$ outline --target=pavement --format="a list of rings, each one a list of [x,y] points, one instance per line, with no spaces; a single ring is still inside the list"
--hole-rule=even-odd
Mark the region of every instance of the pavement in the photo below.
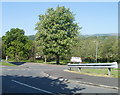
[[[118,93],[118,80],[117,78],[101,77],[91,76],[87,75],[77,74],[69,72],[64,71],[68,69],[68,67],[67,66],[57,65],[42,64],[34,63],[26,63],[19,66],[2,66],[2,83],[3,89],[2,87],[3,93],[29,93],[47,93],[51,94],[56,93],[82,93]]]

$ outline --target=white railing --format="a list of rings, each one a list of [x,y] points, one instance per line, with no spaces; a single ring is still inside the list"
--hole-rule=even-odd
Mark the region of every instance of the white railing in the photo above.
[[[70,71],[72,67],[73,68],[74,66],[74,68],[78,68],[79,72],[81,69],[82,68],[88,68],[101,69],[107,68],[108,70],[108,75],[110,76],[111,67],[112,68],[118,68],[118,66],[117,62],[112,62],[114,63],[86,63],[82,64],[84,63],[74,64],[68,63],[69,69]]]

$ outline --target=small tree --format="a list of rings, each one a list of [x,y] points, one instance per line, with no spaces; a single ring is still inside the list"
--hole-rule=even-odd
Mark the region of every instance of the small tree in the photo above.
[[[14,28],[10,30],[11,31],[6,32],[5,36],[2,37],[3,45],[4,43],[5,54],[6,56],[10,56],[11,58],[15,58],[16,61],[19,61],[21,59],[25,59],[26,57],[26,60],[29,54],[30,49],[31,51],[31,44],[28,43],[30,43],[27,36],[24,35],[25,32],[23,30],[16,28]]]
[[[64,6],[60,7],[59,6],[55,9],[51,8],[49,8],[45,14],[41,15],[39,15],[39,20],[40,20],[36,25],[36,30],[38,31],[36,35],[36,40],[40,42],[40,44],[38,44],[43,46],[43,51],[45,55],[50,54],[55,55],[56,57],[56,63],[59,64],[59,57],[66,54],[70,53],[70,51],[73,45],[77,44],[76,43],[75,41],[76,41],[79,31],[77,31],[81,28],[79,28],[77,23],[75,23],[75,19],[73,14],[72,13],[71,11],[70,13],[70,9],[66,9]]]

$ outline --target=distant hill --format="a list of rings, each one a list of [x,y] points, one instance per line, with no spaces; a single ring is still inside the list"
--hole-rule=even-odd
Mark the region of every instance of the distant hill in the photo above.
[[[28,38],[30,40],[35,40],[35,35],[29,35]]]
[[[112,33],[108,34],[94,34],[82,35],[80,35],[86,37],[95,36],[118,36],[118,33]],[[28,35],[29,40],[35,40],[35,35]]]
[[[112,33],[108,34],[95,34],[92,36],[117,36],[119,34],[115,33]]]
[[[112,33],[108,34],[96,34],[84,35],[82,36],[118,36],[118,33]]]

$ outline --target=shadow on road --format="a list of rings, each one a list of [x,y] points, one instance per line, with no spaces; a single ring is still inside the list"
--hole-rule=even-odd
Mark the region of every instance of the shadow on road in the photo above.
[[[12,93],[12,95],[15,94],[13,95],[18,95],[16,94],[20,95],[17,93],[21,93],[23,95],[23,93],[27,93],[31,95],[33,95],[33,92],[36,95],[41,94],[39,95],[44,94],[49,95],[43,92],[38,91],[34,89],[27,87],[26,87],[23,85],[18,84],[13,82],[12,80],[14,80],[28,85],[41,89],[51,92],[58,95],[58,94],[60,95],[60,93],[69,94],[76,93],[76,91],[80,91],[85,89],[86,88],[74,87],[68,87],[68,83],[66,83],[62,81],[61,81],[58,79],[52,79],[48,77],[40,77],[24,76],[20,76],[14,75],[16,76],[6,75],[7,76],[2,76],[2,90],[3,94]]]
[[[8,62],[15,65],[22,65],[26,63],[27,62]]]

